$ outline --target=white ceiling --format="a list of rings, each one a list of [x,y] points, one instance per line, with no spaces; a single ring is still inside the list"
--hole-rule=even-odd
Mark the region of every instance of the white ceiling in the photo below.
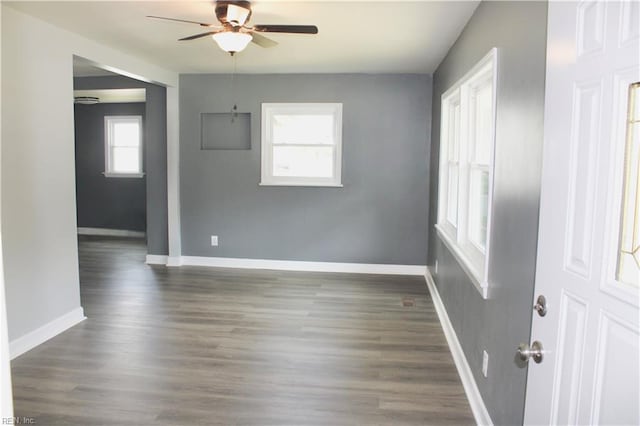
[[[267,50],[253,44],[235,56],[237,73],[432,73],[455,41],[477,6],[479,1],[315,1],[301,0],[295,1],[263,0],[253,2],[251,24],[316,24],[320,30],[318,35],[267,34],[280,45]],[[204,22],[217,23],[213,10],[213,2],[188,1],[141,1],[137,2],[107,1],[39,1],[3,2],[14,8],[61,27],[169,69],[182,73],[227,73],[233,71],[234,61],[208,37],[193,41],[177,42],[178,38],[202,32],[203,28],[196,25],[148,19],[145,15],[157,15]]]

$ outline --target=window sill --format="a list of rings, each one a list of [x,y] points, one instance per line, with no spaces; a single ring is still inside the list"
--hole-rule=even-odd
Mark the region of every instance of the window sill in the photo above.
[[[101,173],[106,177],[109,178],[140,178],[144,177],[145,173],[120,173],[106,172]]]
[[[342,184],[326,183],[301,182],[300,183],[290,182],[260,182],[258,186],[270,186],[293,187],[327,187],[342,188],[343,186]]]
[[[483,299],[488,299],[488,283],[481,275],[468,256],[463,251],[457,243],[443,230],[442,226],[436,224],[435,227],[441,240],[449,250],[465,272],[475,287],[481,295]]]

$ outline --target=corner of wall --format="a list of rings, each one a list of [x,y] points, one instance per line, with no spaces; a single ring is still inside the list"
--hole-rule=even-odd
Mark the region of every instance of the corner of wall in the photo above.
[[[68,329],[85,320],[84,312],[82,307],[78,307],[46,324],[10,342],[10,354],[11,360],[43,343]]]

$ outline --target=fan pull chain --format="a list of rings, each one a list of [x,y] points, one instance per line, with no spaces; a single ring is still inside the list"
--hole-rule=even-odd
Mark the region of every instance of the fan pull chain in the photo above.
[[[236,57],[232,55],[233,67],[232,80],[231,89],[231,93],[232,99],[235,99],[235,84],[236,74],[237,64]],[[233,124],[238,116],[237,107],[237,106],[235,100],[231,111],[231,121]]]

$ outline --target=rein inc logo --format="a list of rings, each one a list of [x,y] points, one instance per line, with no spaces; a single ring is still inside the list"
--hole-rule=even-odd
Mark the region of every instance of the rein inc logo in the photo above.
[[[2,418],[2,425],[13,425],[32,424],[36,424],[36,421],[34,417],[26,417],[22,416],[24,417],[8,417]]]

